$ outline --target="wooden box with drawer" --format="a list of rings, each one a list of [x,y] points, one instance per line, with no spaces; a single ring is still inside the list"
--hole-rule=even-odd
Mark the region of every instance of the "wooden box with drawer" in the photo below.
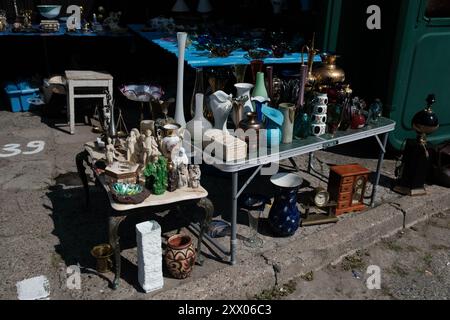
[[[330,168],[330,173],[328,185],[328,191],[330,195],[330,200],[336,202],[337,204],[335,211],[336,216],[341,214],[364,210],[366,206],[363,203],[366,187],[370,172],[369,170],[357,164],[346,165],[334,166]]]

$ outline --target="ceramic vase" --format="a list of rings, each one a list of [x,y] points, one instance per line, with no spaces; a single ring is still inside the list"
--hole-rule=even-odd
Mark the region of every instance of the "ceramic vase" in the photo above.
[[[191,140],[197,142],[201,142],[205,131],[212,128],[212,124],[204,117],[203,113],[203,109],[204,95],[198,92],[195,96],[195,115],[193,119],[186,124],[186,129],[190,134]]]
[[[167,243],[167,247],[164,259],[168,270],[173,277],[177,279],[184,279],[190,276],[196,259],[196,252],[192,242],[192,240],[190,236],[180,234],[176,234],[168,239]]]
[[[265,84],[264,72],[257,72],[256,77],[256,81],[255,86],[252,93],[252,97],[256,97],[258,96],[266,98],[270,98],[269,97]]]
[[[279,145],[282,141],[282,128],[284,120],[284,117],[281,111],[267,106],[262,106],[262,113],[265,119],[265,124],[267,139],[267,147],[273,147]]]
[[[258,155],[259,135],[259,131],[264,128],[263,124],[257,120],[257,116],[255,112],[251,112],[246,114],[246,119],[242,120],[239,124],[239,129],[243,129],[244,135],[241,139],[247,142],[249,155],[254,156]]]
[[[175,121],[183,127],[185,127],[186,123],[184,113],[183,95],[184,93],[184,63],[185,53],[187,34],[186,32],[177,32],[178,52],[178,63],[177,86],[176,106],[175,113]]]
[[[283,144],[287,144],[292,143],[293,139],[293,134],[295,115],[295,111],[296,109],[294,104],[290,103],[283,103],[279,105],[279,109],[283,114],[284,118],[282,130],[282,142]]]
[[[181,144],[181,139],[179,130],[181,126],[178,124],[165,124],[162,128],[157,130],[157,135],[160,142],[160,148],[162,153],[167,159],[172,160],[172,152],[175,148]]]
[[[254,109],[257,115],[257,117],[258,121],[263,122],[263,119],[262,108],[271,100],[267,98],[260,96],[255,96],[257,97],[252,97],[251,99],[254,104]]]
[[[269,224],[273,232],[278,236],[285,237],[294,235],[299,227],[300,221],[300,212],[297,206],[297,193],[303,181],[297,174],[281,173],[272,176],[271,181],[277,188],[277,193],[275,196],[274,202],[269,213]]]
[[[244,97],[248,97],[248,100],[245,102],[243,111],[244,113],[245,114],[249,112],[253,112],[254,111],[252,102],[251,101],[251,96],[250,92],[254,87],[255,86],[249,83],[237,83],[234,85],[237,91],[237,97],[239,98]]]
[[[229,95],[224,92],[220,90],[209,96],[209,106],[213,114],[214,120],[214,128],[217,129],[223,130],[224,132],[228,132],[227,127],[227,120],[232,108],[233,104],[232,99],[232,95]]]

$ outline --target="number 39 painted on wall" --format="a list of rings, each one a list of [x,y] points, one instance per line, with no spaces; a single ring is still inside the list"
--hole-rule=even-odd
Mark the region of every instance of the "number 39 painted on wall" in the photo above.
[[[43,141],[32,141],[27,144],[27,148],[33,150],[27,151],[23,151],[20,149],[22,145],[18,144],[10,144],[4,145],[4,146],[0,151],[0,158],[4,158],[16,156],[22,154],[27,155],[31,155],[39,153],[43,151],[45,147],[45,142]]]

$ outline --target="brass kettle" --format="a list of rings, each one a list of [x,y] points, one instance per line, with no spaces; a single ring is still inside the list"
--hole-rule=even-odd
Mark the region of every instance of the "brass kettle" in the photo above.
[[[314,68],[313,69],[312,74],[318,84],[330,84],[341,83],[345,81],[345,74],[344,70],[336,65],[336,61],[339,56],[326,53],[321,54],[322,64]]]

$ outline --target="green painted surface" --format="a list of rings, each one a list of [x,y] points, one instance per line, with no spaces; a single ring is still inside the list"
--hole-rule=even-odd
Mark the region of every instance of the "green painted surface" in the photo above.
[[[389,117],[397,122],[397,128],[390,136],[390,144],[397,149],[401,149],[404,140],[416,136],[411,127],[411,120],[414,114],[425,106],[425,99],[429,93],[435,93],[437,100],[434,109],[438,116],[441,125],[439,130],[429,137],[429,142],[438,143],[450,139],[450,17],[444,18],[432,19],[425,17],[425,10],[428,0],[402,0],[397,34],[396,47],[394,53],[393,73],[390,85],[389,103],[390,107]]]

